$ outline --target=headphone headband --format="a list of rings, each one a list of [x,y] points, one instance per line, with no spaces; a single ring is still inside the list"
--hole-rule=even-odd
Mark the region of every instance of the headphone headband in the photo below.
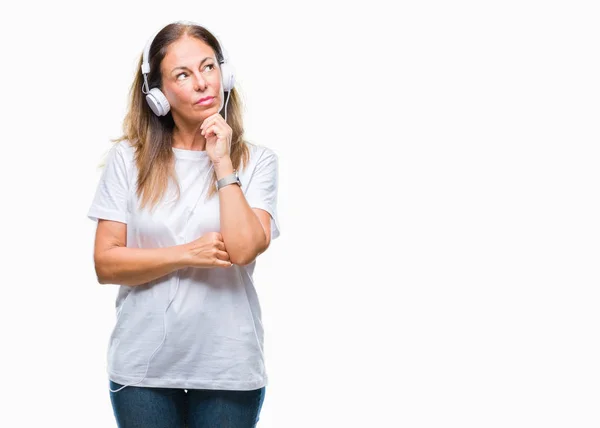
[[[153,37],[148,40],[145,46],[143,53],[143,58],[141,68],[142,74],[148,74],[150,71],[149,57],[149,53],[151,46],[151,45],[154,40],[156,36],[162,29],[154,33]]]
[[[143,56],[141,68],[142,74],[149,74],[150,70],[149,55],[152,43],[160,31],[166,27],[166,25],[155,33],[147,42],[144,48],[143,52]],[[222,44],[218,38],[214,33],[210,32],[217,40],[223,59],[222,61],[217,61],[221,64],[228,62],[226,52]],[[200,25],[194,22],[188,21],[176,21],[175,24],[191,25],[200,26]],[[206,27],[202,26],[204,28],[209,31]]]

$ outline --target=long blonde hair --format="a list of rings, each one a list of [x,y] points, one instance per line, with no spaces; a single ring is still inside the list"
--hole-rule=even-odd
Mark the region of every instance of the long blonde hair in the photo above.
[[[119,142],[127,139],[135,149],[135,160],[138,172],[136,193],[142,209],[147,206],[152,210],[160,201],[167,190],[170,178],[176,185],[178,199],[181,195],[174,167],[174,155],[172,149],[174,122],[170,111],[166,116],[156,116],[149,107],[142,92],[143,76],[141,72],[142,57],[141,55],[137,71],[130,90],[128,111],[123,122],[123,135],[112,141]],[[194,24],[174,23],[166,26],[154,38],[149,53],[150,72],[148,76],[149,88],[161,87],[162,78],[160,66],[169,45],[186,35],[199,39],[208,44],[214,51],[219,64],[224,61],[223,52],[216,37],[205,28]],[[242,103],[237,91],[234,87],[230,92],[227,104],[227,123],[232,129],[231,158],[234,169],[239,170],[247,164],[249,157],[249,147],[243,137]],[[207,198],[213,197],[217,192],[215,187],[216,175],[213,171]]]

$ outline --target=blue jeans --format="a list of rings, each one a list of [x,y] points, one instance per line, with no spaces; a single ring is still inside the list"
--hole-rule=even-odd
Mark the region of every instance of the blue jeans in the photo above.
[[[119,428],[254,428],[258,421],[265,394],[265,387],[249,391],[244,391],[193,389],[188,390],[171,388],[138,387],[129,386],[115,393],[109,392],[115,417]],[[122,385],[109,380],[110,388],[114,390],[119,389]]]

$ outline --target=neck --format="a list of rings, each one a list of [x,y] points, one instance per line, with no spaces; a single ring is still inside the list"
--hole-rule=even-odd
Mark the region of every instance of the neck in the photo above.
[[[205,150],[206,144],[206,139],[200,133],[200,128],[201,124],[185,124],[176,122],[173,133],[172,147],[187,150],[192,150],[201,151]]]

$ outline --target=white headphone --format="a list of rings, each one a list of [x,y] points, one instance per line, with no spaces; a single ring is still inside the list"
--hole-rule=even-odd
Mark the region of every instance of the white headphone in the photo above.
[[[148,75],[150,71],[149,56],[149,52],[152,44],[156,36],[163,29],[161,29],[148,41],[144,49],[141,70],[144,80],[142,87],[142,91],[146,96],[146,101],[153,112],[158,116],[165,116],[170,110],[170,105],[166,97],[159,88],[149,88],[148,79]],[[224,91],[228,92],[232,90],[235,84],[235,79],[232,67],[230,65],[222,45],[215,35],[224,58],[220,63],[221,77],[221,86],[222,96]],[[175,23],[190,25],[199,25],[192,22],[183,21],[179,21]],[[222,101],[220,111],[223,106],[223,95]]]

